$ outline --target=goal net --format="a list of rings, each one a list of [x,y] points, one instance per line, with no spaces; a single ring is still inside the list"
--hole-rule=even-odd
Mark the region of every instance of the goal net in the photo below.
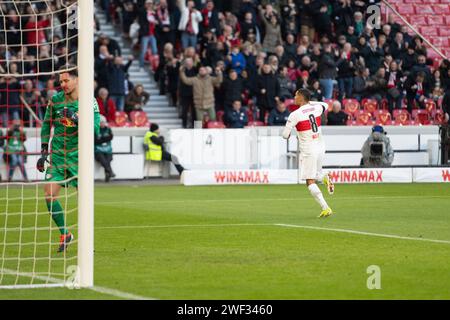
[[[7,289],[64,286],[91,286],[93,279],[92,273],[93,237],[93,192],[92,173],[85,167],[93,166],[92,153],[84,150],[92,149],[93,131],[85,128],[92,127],[92,116],[93,82],[93,1],[59,0],[43,1],[5,0],[0,2],[0,178],[0,263],[0,289]],[[74,74],[78,77],[78,94],[77,105],[69,99],[60,84],[61,77]],[[44,152],[43,144],[48,144],[48,151]],[[83,203],[83,210],[79,209],[78,203]],[[43,159],[39,170],[38,159]],[[73,120],[74,111],[78,118]]]

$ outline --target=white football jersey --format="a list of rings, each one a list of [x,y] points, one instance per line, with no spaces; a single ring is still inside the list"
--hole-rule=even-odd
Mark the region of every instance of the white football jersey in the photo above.
[[[318,152],[324,148],[321,129],[321,116],[329,106],[323,102],[310,101],[308,104],[302,106],[290,114],[286,124],[285,132],[288,136],[294,127],[296,128],[300,144],[300,151],[303,153]]]

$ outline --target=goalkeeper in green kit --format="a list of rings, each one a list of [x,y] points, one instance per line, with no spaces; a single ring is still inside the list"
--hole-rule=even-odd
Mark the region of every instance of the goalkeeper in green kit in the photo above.
[[[73,234],[66,228],[64,212],[60,202],[58,199],[61,188],[70,186],[77,187],[78,163],[78,76],[75,66],[64,66],[64,71],[59,75],[60,85],[62,90],[55,94],[49,101],[41,131],[41,156],[37,163],[37,169],[41,172],[45,172],[45,162],[49,162],[50,166],[46,169],[45,180],[49,182],[44,188],[47,207],[55,223],[59,229],[61,234],[58,252],[64,252],[68,245],[74,238]],[[94,128],[96,135],[99,131],[100,121],[99,108],[97,103],[93,96],[94,122]],[[54,127],[53,136],[51,140],[51,156],[49,161],[49,145],[52,127]]]

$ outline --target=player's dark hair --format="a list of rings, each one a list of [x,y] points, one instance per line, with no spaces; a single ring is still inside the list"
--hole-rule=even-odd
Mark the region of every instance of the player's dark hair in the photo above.
[[[59,71],[62,71],[58,74],[67,73],[71,76],[74,77],[78,77],[78,69],[76,65],[70,64],[65,64],[59,68]]]
[[[302,95],[306,101],[310,101],[311,97],[311,92],[307,89],[301,88],[296,91],[296,95]]]

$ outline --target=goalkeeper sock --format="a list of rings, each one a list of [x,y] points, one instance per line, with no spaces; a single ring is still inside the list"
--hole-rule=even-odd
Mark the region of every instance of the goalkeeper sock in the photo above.
[[[63,209],[59,201],[57,200],[56,200],[52,202],[50,201],[46,201],[48,209],[52,216],[52,218],[55,223],[59,228],[61,234],[67,234],[69,233],[67,229],[65,227],[65,221]]]
[[[318,186],[315,183],[310,185],[309,184],[308,188],[311,194],[314,198],[319,204],[321,206],[322,210],[324,210],[328,208],[328,205],[325,200]]]

